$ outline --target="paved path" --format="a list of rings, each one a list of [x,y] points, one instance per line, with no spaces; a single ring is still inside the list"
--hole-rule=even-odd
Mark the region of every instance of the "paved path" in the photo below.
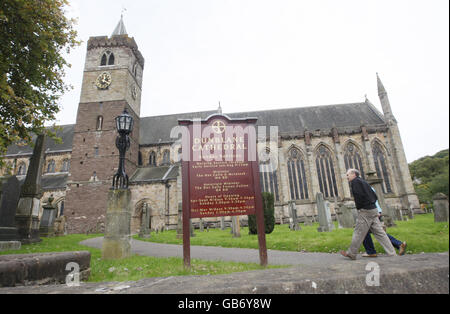
[[[268,250],[268,261],[269,265],[301,265],[324,266],[333,265],[346,259],[339,254],[325,253],[304,253],[288,251],[284,251]],[[205,246],[191,246],[191,259],[231,261],[247,263],[260,263],[258,249],[229,248]],[[133,253],[144,256],[165,257],[176,257],[183,258],[183,249],[182,245],[154,243],[132,239],[131,248]],[[103,238],[99,237],[80,242],[80,244],[101,249]]]

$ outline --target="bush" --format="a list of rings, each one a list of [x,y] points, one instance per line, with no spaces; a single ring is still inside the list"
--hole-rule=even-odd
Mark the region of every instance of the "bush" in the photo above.
[[[273,232],[275,226],[274,207],[274,197],[272,193],[262,192],[262,200],[264,212],[265,234],[269,234]],[[248,215],[249,234],[257,234],[257,228],[256,215]]]

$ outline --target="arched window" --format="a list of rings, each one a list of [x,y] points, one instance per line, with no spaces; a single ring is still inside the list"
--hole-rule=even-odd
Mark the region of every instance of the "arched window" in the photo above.
[[[170,164],[170,152],[169,150],[165,150],[163,153],[163,164]]]
[[[70,169],[70,160],[68,159],[64,159],[62,165],[61,172],[68,172]]]
[[[272,159],[274,158],[269,149],[267,148],[265,152],[264,156],[260,155],[260,181],[262,192],[268,192],[274,195],[275,201],[279,201],[279,197],[278,182],[276,167],[275,168],[276,163]]]
[[[97,119],[96,129],[97,131],[101,131],[102,130],[103,118],[102,116],[98,116]]]
[[[108,65],[114,65],[115,57],[114,59],[114,55],[112,52],[109,57]]]
[[[338,192],[336,179],[333,161],[332,155],[330,151],[322,144],[316,152],[316,166],[318,177],[320,190],[325,198],[331,197],[338,196]]]
[[[153,150],[150,154],[149,159],[149,165],[154,166],[156,166],[156,154]]]
[[[375,166],[378,178],[379,178],[383,179],[383,183],[382,187],[385,194],[390,193],[392,193],[392,191],[389,174],[387,168],[387,164],[386,159],[383,148],[382,147],[376,140],[372,145],[372,149]]]
[[[111,51],[107,51],[105,52],[104,52],[101,59],[101,64],[99,65],[103,66],[110,65],[114,65],[115,60],[114,55]]]
[[[26,164],[23,162],[21,162],[18,167],[17,175],[25,175],[26,173]]]
[[[53,159],[49,161],[48,164],[47,169],[47,173],[54,173],[55,171],[55,162]]]
[[[344,153],[344,159],[346,170],[351,169],[356,169],[360,171],[362,179],[363,178],[365,178],[364,168],[363,165],[360,151],[358,149],[354,144],[350,142],[346,147]]]
[[[136,61],[133,66],[133,70],[132,72],[134,77],[137,77],[137,72],[138,64]]]
[[[291,200],[309,199],[305,167],[305,163],[299,150],[294,148],[289,151],[288,156],[288,162],[287,162],[290,191]]]

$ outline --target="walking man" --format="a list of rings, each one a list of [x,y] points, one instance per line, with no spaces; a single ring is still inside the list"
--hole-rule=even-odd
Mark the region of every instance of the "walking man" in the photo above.
[[[375,204],[377,200],[377,196],[368,183],[361,178],[358,170],[354,169],[349,169],[347,172],[347,178],[350,183],[357,210],[357,218],[350,248],[346,251],[339,252],[344,256],[349,258],[355,260],[361,245],[368,232],[370,230],[377,240],[382,246],[387,254],[390,256],[395,256],[396,254],[395,250],[391,243],[378,218],[378,212]]]

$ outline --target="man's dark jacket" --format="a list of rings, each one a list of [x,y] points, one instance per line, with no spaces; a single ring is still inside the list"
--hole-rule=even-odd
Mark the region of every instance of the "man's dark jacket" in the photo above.
[[[361,178],[357,177],[351,181],[351,187],[355,202],[356,208],[359,209],[377,209],[375,204],[377,200],[377,196],[368,183]]]

